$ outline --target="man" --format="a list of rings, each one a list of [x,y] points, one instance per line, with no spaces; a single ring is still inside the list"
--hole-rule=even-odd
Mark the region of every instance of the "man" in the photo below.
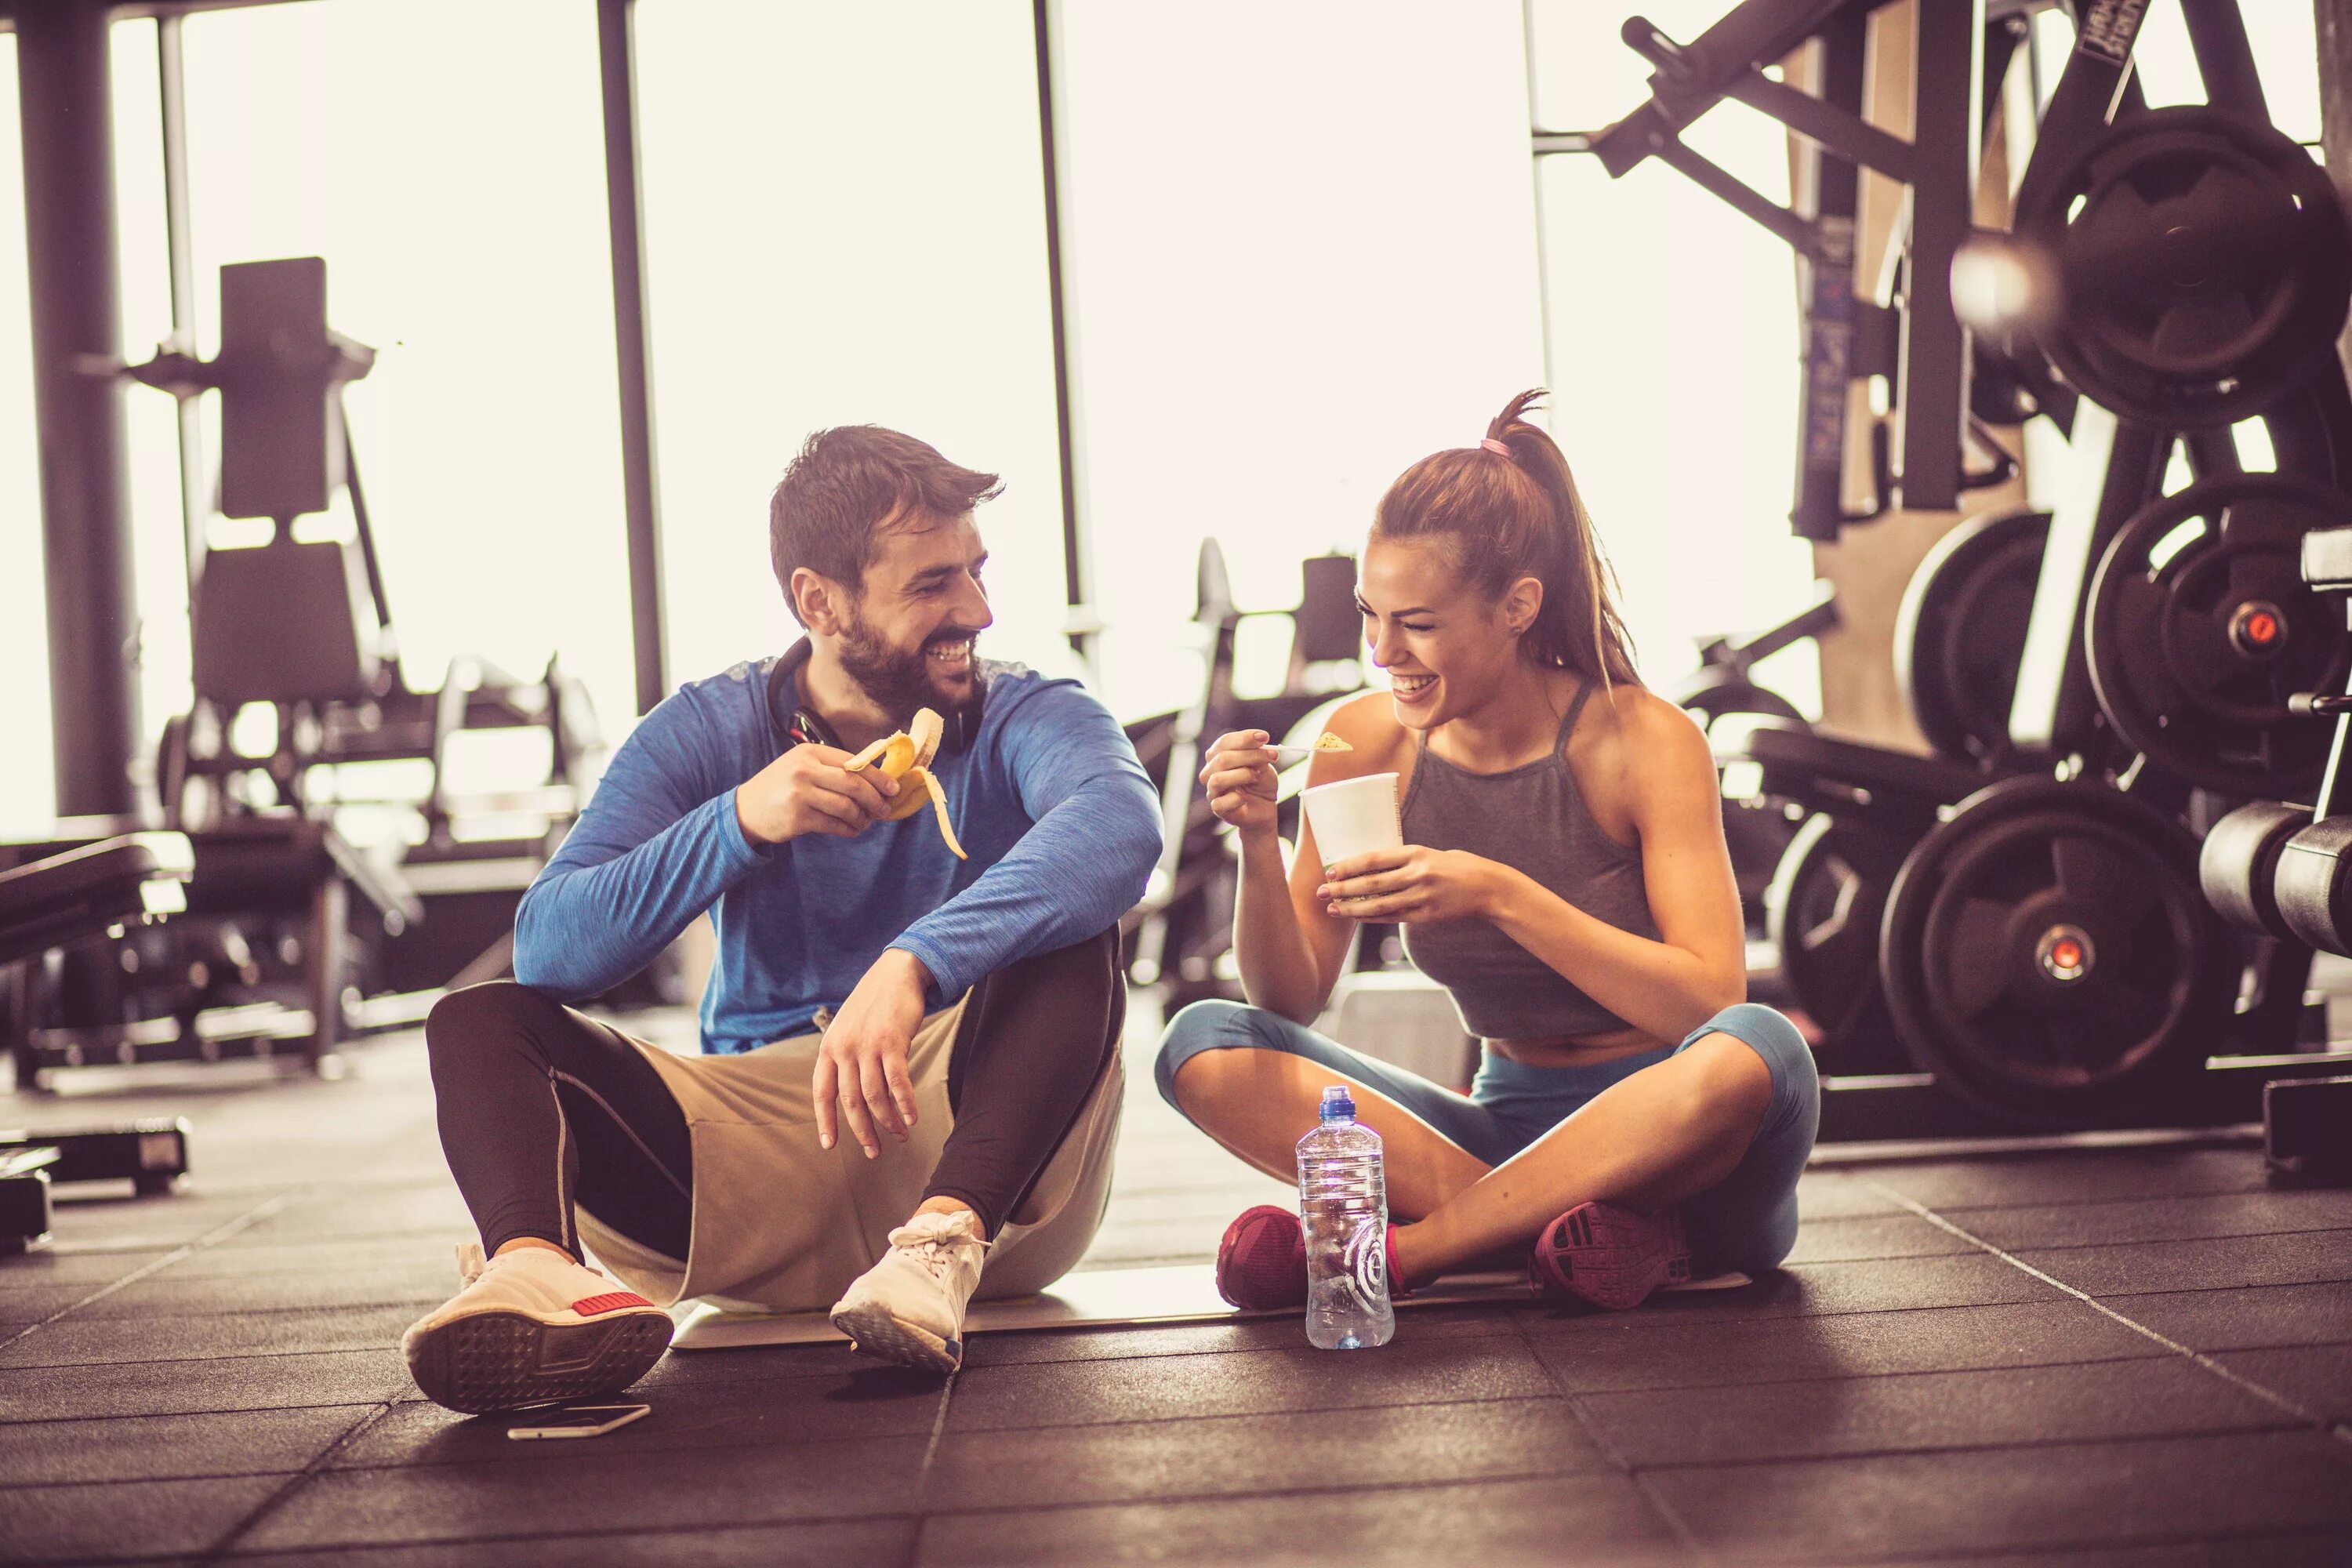
[[[1099,1218],[1115,1120],[1121,989],[1115,922],[1140,896],[1160,845],[1157,801],[1124,733],[1082,687],[977,658],[975,637],[991,624],[974,507],[1000,493],[998,478],[953,465],[926,443],[874,426],[812,436],[771,498],[771,563],[805,637],[783,656],[686,686],[649,714],[615,754],[591,804],[520,903],[514,981],[446,996],[426,1024],[443,1146],[482,1239],[459,1252],[465,1289],[407,1331],[404,1347],[420,1387],[448,1407],[473,1412],[616,1393],[647,1371],[669,1343],[664,1303],[696,1296],[785,1311],[823,1309],[869,1354],[945,1371],[960,1365],[961,1321],[989,1248],[992,1289],[1034,1291],[1073,1263]],[[678,1057],[635,1040],[560,1005],[597,994],[637,971],[708,910],[718,951],[702,1006],[703,1057]],[[887,820],[915,779],[844,764],[927,708],[944,717],[943,740],[931,763],[970,858],[959,859],[929,809]],[[583,1236],[627,1289],[583,1264]]]

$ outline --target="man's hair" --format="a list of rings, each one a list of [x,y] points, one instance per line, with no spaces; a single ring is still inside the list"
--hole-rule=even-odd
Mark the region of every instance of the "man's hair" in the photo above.
[[[866,425],[823,429],[813,434],[775,486],[770,504],[772,567],[796,619],[801,616],[790,585],[794,570],[804,566],[857,593],[886,527],[924,530],[961,517],[1002,490],[1000,476],[957,466],[923,441],[878,426]]]

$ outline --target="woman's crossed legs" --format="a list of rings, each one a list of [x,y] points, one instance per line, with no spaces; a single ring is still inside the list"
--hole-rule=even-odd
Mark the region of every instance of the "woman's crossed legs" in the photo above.
[[[1538,1069],[1489,1056],[1469,1097],[1367,1058],[1276,1015],[1235,1004],[1207,1001],[1171,1019],[1158,1065],[1162,1097],[1247,1163],[1282,1180],[1296,1180],[1295,1142],[1314,1122],[1321,1089],[1337,1079],[1354,1088],[1360,1119],[1381,1133],[1396,1267],[1406,1288],[1531,1240],[1550,1220],[1580,1203],[1602,1201],[1645,1212],[1679,1205],[1702,1268],[1756,1271],[1776,1266],[1795,1240],[1795,1187],[1818,1126],[1818,1088],[1809,1050],[1792,1025],[1771,1009],[1747,1003],[1726,1010],[1675,1047],[1590,1068]]]

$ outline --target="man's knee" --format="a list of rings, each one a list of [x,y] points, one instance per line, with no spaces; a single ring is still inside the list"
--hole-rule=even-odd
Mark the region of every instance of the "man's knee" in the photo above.
[[[437,1062],[524,1037],[562,1010],[560,1005],[509,979],[477,984],[446,994],[435,1004],[425,1021],[425,1038],[429,1056]]]

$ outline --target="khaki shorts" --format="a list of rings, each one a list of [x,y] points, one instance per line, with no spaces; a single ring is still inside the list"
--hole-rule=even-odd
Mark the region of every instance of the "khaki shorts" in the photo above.
[[[910,1042],[908,1066],[919,1117],[905,1144],[884,1135],[879,1157],[869,1161],[845,1129],[831,1152],[819,1148],[810,1087],[821,1034],[804,1035],[739,1055],[681,1056],[634,1038],[677,1099],[689,1128],[694,1173],[688,1257],[681,1262],[612,1231],[583,1208],[578,1214],[580,1235],[600,1262],[629,1287],[662,1306],[698,1297],[727,1309],[787,1312],[824,1310],[887,1249],[887,1235],[919,1205],[953,1121],[947,1097],[947,1064],[965,1000],[926,1017]],[[1091,1244],[1108,1202],[1125,1079],[1121,1053],[1115,1048],[1063,1143],[991,1247],[978,1294],[981,1300],[1034,1294],[1069,1270]]]

